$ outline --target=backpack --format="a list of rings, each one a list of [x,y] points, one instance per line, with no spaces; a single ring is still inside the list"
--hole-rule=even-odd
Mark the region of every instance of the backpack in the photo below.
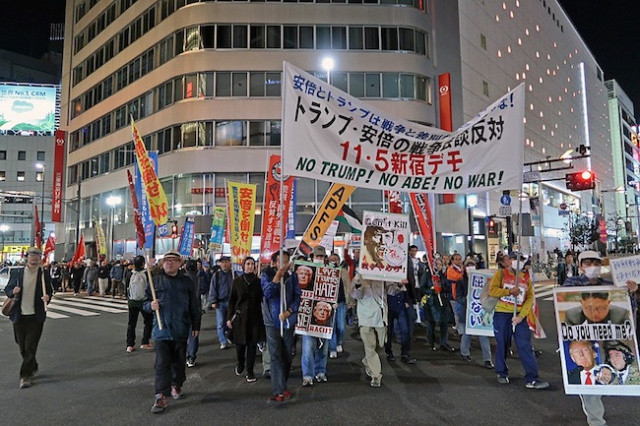
[[[489,314],[493,312],[499,300],[499,297],[490,296],[489,291],[490,293],[490,285],[492,280],[487,280],[483,287],[480,297],[480,301],[482,305],[484,311]],[[500,269],[494,274],[500,274],[500,279],[502,282],[502,270]]]
[[[129,287],[128,296],[129,300],[134,301],[144,301],[146,297],[146,293],[147,281],[143,271],[134,271],[129,281]]]

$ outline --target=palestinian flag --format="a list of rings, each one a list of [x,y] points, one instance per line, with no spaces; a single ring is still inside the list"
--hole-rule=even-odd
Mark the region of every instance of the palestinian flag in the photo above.
[[[344,205],[338,215],[336,219],[350,227],[350,232],[355,233],[362,233],[362,224],[361,220],[357,217],[356,213],[346,205]]]

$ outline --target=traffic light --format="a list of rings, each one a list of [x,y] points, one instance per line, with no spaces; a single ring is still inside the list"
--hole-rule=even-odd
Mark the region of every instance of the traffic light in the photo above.
[[[178,237],[178,230],[177,221],[174,221],[171,229],[172,233],[172,238],[174,239]]]
[[[585,171],[578,172],[566,174],[565,181],[566,179],[566,188],[572,191],[579,191],[591,189],[595,188],[595,173],[586,169]]]

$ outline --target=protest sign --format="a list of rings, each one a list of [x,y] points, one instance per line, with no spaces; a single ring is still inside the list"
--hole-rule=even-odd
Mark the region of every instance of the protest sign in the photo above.
[[[340,278],[340,268],[326,267],[312,262],[296,261],[294,266],[301,292],[301,297],[295,333],[299,334],[328,339],[332,338],[335,313],[335,306],[338,297]]]
[[[524,160],[524,85],[520,85],[505,95],[453,133],[398,118],[342,91],[285,62],[283,76],[283,168],[285,173],[366,188],[409,192],[452,193],[482,192],[492,189],[512,189],[521,187],[523,176],[522,164]]]
[[[261,244],[260,263],[265,264],[270,263],[272,254],[280,249],[282,245],[281,240],[284,233],[283,227],[287,226],[287,219],[292,196],[293,182],[294,178],[290,176],[283,176],[281,172],[281,160],[279,155],[271,155],[270,160],[265,187],[262,220],[262,233]],[[287,216],[282,216],[281,207],[287,214]],[[282,207],[280,201],[281,193],[281,184],[282,186]]]
[[[137,161],[134,168],[135,183],[134,184],[136,196],[139,203],[139,210],[144,232],[145,239],[144,248],[148,249],[152,249],[154,241],[155,224],[151,216],[149,203],[144,189],[144,185]],[[157,175],[158,169],[158,151],[152,151],[147,153],[149,159],[154,169]]]
[[[467,296],[466,322],[465,327],[465,334],[481,336],[494,336],[493,327],[493,312],[488,313],[482,308],[481,295],[485,284],[490,283],[495,271],[487,269],[481,270],[474,270],[470,273]]]
[[[626,281],[630,280],[640,284],[640,256],[629,256],[631,257],[617,258],[610,258],[609,263],[611,268],[613,281],[616,286],[627,288]]]
[[[185,223],[182,230],[181,236],[179,242],[179,253],[184,257],[190,257],[192,253],[193,244],[195,237],[195,220],[194,216],[187,216]]]
[[[333,252],[334,244],[334,239],[337,233],[337,230],[339,225],[339,221],[334,220],[327,230],[327,231],[319,244],[325,248],[327,253]]]
[[[363,215],[363,227],[362,248],[360,252],[359,272],[363,278],[368,279],[392,281],[399,282],[407,278],[408,249],[409,233],[409,217],[405,215],[366,211]]]
[[[221,207],[214,207],[212,221],[210,242],[209,246],[211,250],[215,253],[221,253],[223,246],[223,239],[225,231],[225,226],[226,212],[225,208]]]
[[[245,258],[251,255],[251,247],[253,235],[257,189],[256,185],[227,181],[228,191],[229,218],[230,230],[231,260],[235,267],[242,264]]]
[[[640,377],[636,336],[628,290],[611,286],[590,286],[586,287],[566,287],[554,289],[554,301],[564,384],[566,394],[617,395],[640,395]]]

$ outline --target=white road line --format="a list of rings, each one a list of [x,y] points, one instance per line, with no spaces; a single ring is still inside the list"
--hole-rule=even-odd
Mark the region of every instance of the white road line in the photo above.
[[[126,304],[128,300],[122,299],[111,299],[103,297],[92,296],[89,296],[78,299],[78,300],[85,299],[87,299],[101,301],[108,301],[112,303]]]
[[[54,301],[48,305],[48,310],[53,309],[57,311],[61,311],[63,312],[76,314],[82,316],[96,316],[101,315],[96,312],[92,312],[59,305],[58,301]]]
[[[550,297],[544,299],[542,300],[549,301],[553,301],[553,297],[554,296]]]
[[[111,313],[122,313],[127,312],[127,310],[119,309],[91,304],[87,303],[77,302],[73,302],[61,300],[57,300],[55,305],[62,304],[62,305],[77,306],[83,308],[101,311]]]
[[[128,306],[123,304],[106,301],[86,300],[83,298],[66,298],[62,299],[56,299],[59,300],[63,300],[68,302],[77,303],[84,303],[94,305],[98,305],[105,306],[118,309],[124,309],[128,310]]]
[[[70,318],[69,317],[69,316],[57,313],[50,310],[47,310],[46,314],[47,318],[54,319]]]

